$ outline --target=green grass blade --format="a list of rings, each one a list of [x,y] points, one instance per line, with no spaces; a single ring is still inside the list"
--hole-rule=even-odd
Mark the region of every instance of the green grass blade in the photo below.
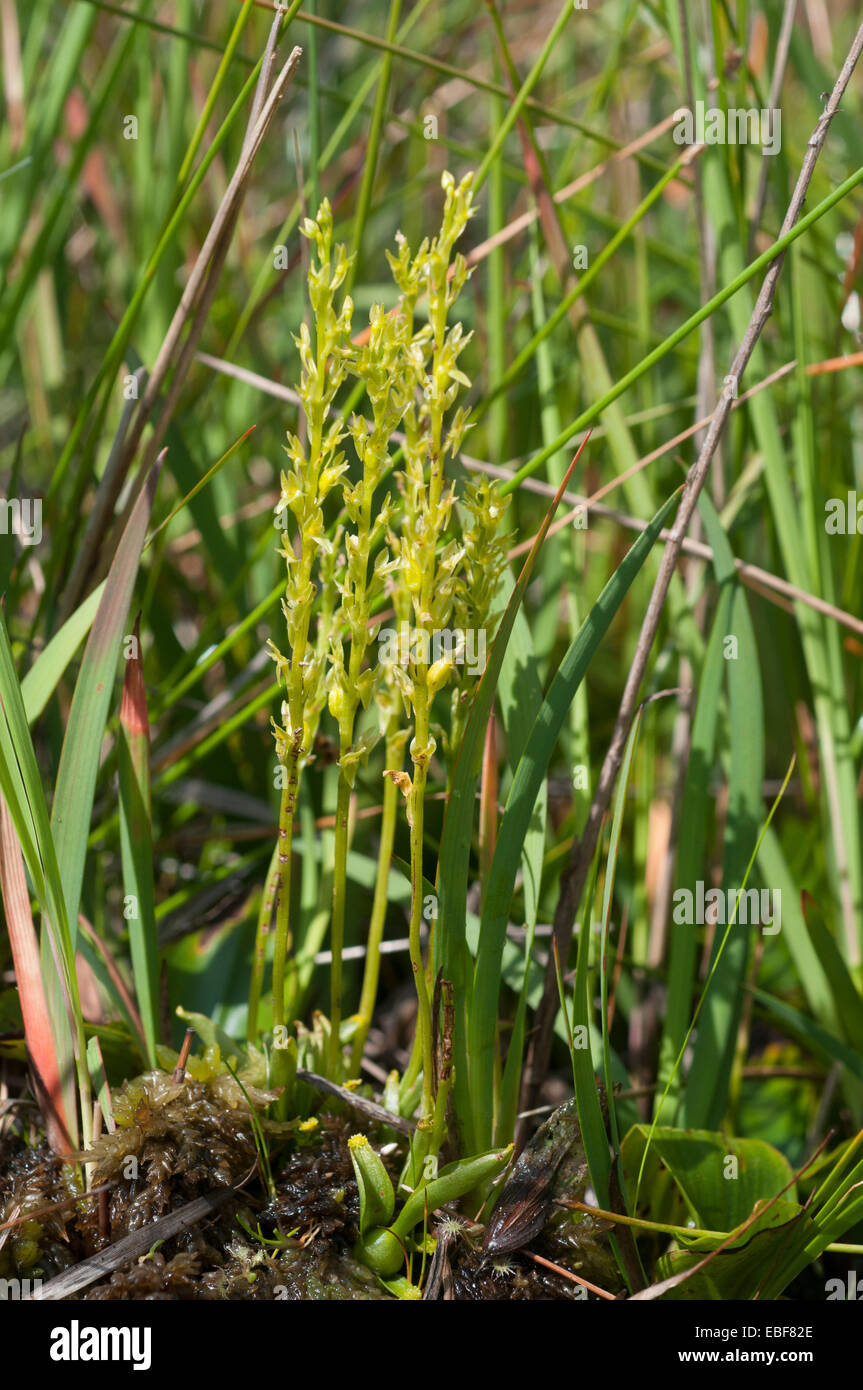
[[[709,774],[713,764],[723,676],[723,639],[729,628],[733,591],[726,587],[721,594],[702,669],[690,743],[689,760],[681,810],[676,873],[677,888],[694,893],[696,880],[703,873],[707,836]],[[670,1116],[680,1090],[680,1079],[674,1072],[675,1062],[688,1029],[695,978],[697,947],[695,924],[677,923],[670,934],[668,985],[658,1072],[659,1095],[668,1087]]]
[[[596,400],[554,439],[523,465],[503,486],[504,494],[513,491],[574,437],[607,411],[608,407],[677,346],[724,303],[731,299],[761,271],[765,269],[795,240],[804,233],[863,181],[863,166],[840,184],[836,189],[779,238],[738,275],[623,376],[600,398]]]
[[[815,953],[822,966],[832,991],[836,1015],[843,1035],[851,1046],[863,1055],[863,1001],[834,938],[827,927],[816,905],[809,899],[808,912],[804,901],[804,921]]]
[[[104,581],[85,599],[41,652],[21,682],[21,688],[28,724],[32,725],[43,711],[84,637],[90,630],[104,590]]]
[[[859,1079],[863,1081],[863,1057],[810,1017],[782,1000],[757,989],[754,993],[755,1000],[771,1015],[797,1036],[818,1055],[837,1061]]]
[[[601,844],[592,864],[590,880],[584,899],[581,925],[578,935],[576,970],[573,999],[573,1034],[576,1042],[571,1051],[574,1084],[580,1128],[593,1186],[599,1205],[608,1209],[610,1198],[609,1183],[611,1168],[608,1140],[595,1078],[595,1069],[591,1044],[592,1024],[589,985],[589,963],[592,913]]]
[[[466,1008],[469,985],[468,958],[465,937],[466,904],[476,781],[479,775],[486,727],[493,704],[498,678],[517,612],[547,532],[570,475],[586,442],[585,438],[547,512],[501,620],[486,667],[473,700],[462,743],[445,814],[438,860],[436,885],[439,903],[439,917],[435,934],[434,975],[441,969],[453,986],[455,1008],[454,1059],[455,1072],[453,1095],[463,1140],[471,1153],[479,1146],[469,1139],[470,1110],[468,1084]],[[519,856],[524,838],[523,834],[518,849]]]
[[[75,939],[88,836],[102,744],[112,697],[114,676],[161,465],[157,462],[152,469],[118,545],[84,655],[69,714],[59,766],[51,820],[72,943]]]
[[[477,1147],[487,1147],[480,1135],[491,1135],[495,1020],[500,983],[501,956],[521,850],[539,790],[573,698],[608,627],[680,496],[678,491],[669,498],[633,546],[599,596],[559,666],[533,728],[509,792],[486,891],[469,1018],[470,1089]]]
[[[77,1145],[79,1135],[75,1086],[75,1031],[81,1039],[83,1027],[74,964],[74,947],[67,917],[62,883],[41,780],[15,669],[4,616],[0,612],[0,789],[6,802],[47,927],[42,933],[41,944],[43,984],[55,1045],[67,1125],[72,1142]],[[71,1021],[67,1016],[67,1000],[72,1012]],[[85,1133],[89,1132],[89,1122],[85,1115]]]
[[[157,1066],[156,1046],[160,1039],[159,965],[157,941],[149,765],[150,736],[143,668],[140,652],[139,625],[136,621],[133,637],[134,648],[127,657],[118,739],[120,831],[124,894],[124,916],[128,922],[132,965],[138,1008],[145,1032],[150,1067]]]
[[[738,640],[738,657],[727,661],[731,728],[731,760],[722,887],[729,890],[742,887],[761,821],[764,767],[763,706],[757,647],[744,593],[739,587],[733,595],[730,631]],[[750,950],[752,925],[737,919],[726,935],[716,930],[711,961],[718,962],[712,988],[702,1010],[683,1105],[683,1120],[687,1128],[718,1129],[725,1112]],[[719,960],[720,940],[725,944]]]

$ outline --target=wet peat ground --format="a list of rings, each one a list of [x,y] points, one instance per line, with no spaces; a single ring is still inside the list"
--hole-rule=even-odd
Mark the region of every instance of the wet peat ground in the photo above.
[[[173,1083],[169,1073],[153,1073],[122,1088],[114,1100],[118,1127],[93,1146],[98,1163],[90,1185],[107,1189],[102,1196],[79,1197],[71,1166],[62,1164],[44,1142],[32,1148],[7,1128],[0,1144],[0,1278],[40,1278],[44,1283],[212,1191],[233,1189],[223,1206],[163,1241],[143,1242],[143,1251],[69,1296],[81,1300],[361,1300],[393,1297],[371,1271],[350,1257],[358,1235],[359,1199],[346,1139],[367,1125],[356,1117],[321,1113],[313,1126],[272,1143],[274,1196],[261,1179],[250,1107],[231,1076]],[[444,1254],[436,1263],[435,1297],[463,1300],[561,1300],[584,1296],[578,1286],[519,1252],[483,1266],[479,1248],[483,1231],[449,1224]],[[547,1242],[545,1255],[573,1267],[569,1249]],[[394,1177],[401,1158],[397,1152],[388,1159]]]

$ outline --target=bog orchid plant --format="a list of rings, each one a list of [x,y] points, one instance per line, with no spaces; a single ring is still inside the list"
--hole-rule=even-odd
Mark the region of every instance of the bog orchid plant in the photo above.
[[[289,943],[291,847],[300,780],[311,751],[326,697],[326,668],[329,641],[335,625],[333,558],[341,533],[330,539],[325,534],[323,504],[348,467],[341,445],[346,433],[342,421],[331,419],[333,402],[348,373],[351,357],[350,329],[353,304],[348,296],[337,315],[333,299],[349,269],[345,248],[339,247],[332,262],[332,217],[327,207],[316,224],[305,223],[304,233],[314,239],[318,260],[309,268],[309,296],[315,323],[315,343],[304,323],[297,340],[302,366],[300,389],[307,430],[305,446],[296,435],[289,435],[287,452],[293,467],[282,475],[281,496],[276,508],[277,518],[290,512],[296,524],[296,547],[285,529],[281,552],[288,568],[284,606],[289,653],[287,658],[271,643],[280,677],[285,681],[287,697],[282,703],[281,724],[275,725],[276,754],[283,773],[278,835],[279,880],[273,977],[273,1014],[276,1027],[285,1025],[285,966]],[[321,583],[320,603],[314,581],[316,575]],[[313,615],[316,619],[316,635],[312,635]]]
[[[389,439],[400,422],[411,391],[404,372],[405,324],[401,318],[389,319],[378,305],[372,313],[368,343],[351,366],[364,385],[373,416],[370,421],[361,416],[352,417],[349,428],[362,473],[356,484],[342,478],[342,497],[347,523],[342,535],[344,547],[338,582],[340,604],[328,654],[328,705],[339,732],[339,776],[336,813],[335,864],[331,927],[333,962],[331,974],[331,1069],[340,1070],[340,1028],[342,1013],[342,972],[349,803],[358,768],[380,735],[372,725],[355,740],[357,714],[381,687],[381,670],[367,659],[376,634],[369,618],[384,596],[385,579],[392,569],[385,543],[393,508],[388,493],[376,503],[375,494],[390,466]]]
[[[287,694],[274,730],[281,791],[273,975],[273,1022],[278,1030],[287,1027],[285,974],[290,948],[291,848],[300,784],[325,707],[337,725],[339,749],[331,924],[332,956],[327,1066],[333,1080],[357,1070],[375,1001],[379,956],[399,791],[410,830],[411,876],[409,942],[418,1006],[416,1044],[400,1091],[420,1093],[418,1159],[438,1150],[444,1136],[447,1086],[436,1087],[431,982],[423,953],[423,828],[429,769],[441,736],[448,766],[453,767],[471,693],[480,676],[475,668],[458,670],[464,653],[453,641],[437,656],[435,639],[452,625],[487,635],[506,550],[497,533],[506,507],[493,482],[466,487],[460,499],[446,466],[457,459],[468,425],[468,413],[457,397],[471,384],[457,363],[471,335],[447,319],[470,273],[455,247],[474,209],[470,174],[458,184],[446,173],[442,229],[413,254],[401,234],[389,263],[400,294],[395,313],[373,306],[363,347],[351,342],[352,300],[336,300],[351,265],[343,246],[334,246],[332,212],[327,202],[301,228],[313,251],[308,276],[312,326],[303,325],[297,338],[302,367],[299,390],[305,421],[304,442],[290,434],[276,517],[284,528],[286,652],[269,644]],[[378,883],[369,930],[366,967],[350,1062],[343,1056],[344,1010],[342,975],[349,812],[357,770],[382,735],[386,749]],[[387,606],[412,635],[406,651],[383,660],[377,615]],[[259,935],[249,1019],[250,1039],[257,1023],[270,904],[267,898]],[[335,404],[341,388],[350,381],[359,387],[365,406],[346,420]],[[436,704],[448,686],[452,689],[449,729],[435,722]],[[327,527],[324,504],[334,491],[342,504],[337,518]],[[359,724],[371,703],[378,719]],[[351,439],[356,467],[342,446]],[[427,305],[427,320],[420,322],[419,303]]]

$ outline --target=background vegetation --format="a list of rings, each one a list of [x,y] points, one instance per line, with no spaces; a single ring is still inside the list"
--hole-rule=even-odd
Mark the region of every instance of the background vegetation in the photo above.
[[[779,1166],[734,1212],[684,1197],[700,1228],[729,1231],[833,1135],[799,1189],[824,1215],[786,1264],[777,1291],[853,1229],[860,1203],[836,1197],[853,1184],[863,1110],[863,841],[861,827],[863,542],[855,527],[827,531],[828,502],[863,488],[859,391],[862,130],[859,71],[852,79],[810,183],[804,212],[818,214],[788,249],[771,317],[750,361],[665,604],[640,696],[644,700],[593,868],[592,899],[559,972],[569,1012],[557,1011],[550,1077],[541,1093],[526,1084],[522,1053],[554,966],[548,943],[640,636],[664,542],[649,547],[624,593],[620,566],[634,539],[680,485],[697,452],[764,276],[744,273],[776,240],[812,132],[855,35],[854,5],[605,0],[599,4],[291,4],[275,71],[296,43],[304,50],[256,150],[244,143],[273,11],[263,4],[34,3],[2,5],[4,121],[0,137],[0,479],[5,497],[42,498],[41,543],[0,538],[0,589],[5,593],[3,787],[27,866],[30,892],[56,930],[41,939],[48,1008],[55,1020],[77,950],[81,1011],[113,1085],[184,1034],[177,1005],[244,1039],[256,932],[270,886],[280,799],[271,726],[282,697],[266,641],[283,637],[284,570],[274,520],[287,431],[299,432],[297,331],[309,314],[303,220],[329,198],[360,331],[373,304],[397,303],[386,254],[399,231],[414,250],[442,224],[441,174],[474,172],[475,215],[458,246],[474,271],[450,316],[474,335],[460,358],[473,423],[452,476],[502,479],[509,561],[496,602],[501,613],[587,425],[593,431],[531,572],[494,688],[493,723],[474,719],[477,783],[463,770],[449,840],[441,835],[454,768],[430,763],[423,825],[425,886],[442,900],[434,963],[456,984],[456,1089],[471,1040],[489,1047],[472,1101],[470,1153],[509,1141],[519,1112],[568,1095],[570,1029],[588,1028],[594,1055],[572,1050],[581,1113],[595,1074],[623,1088],[613,1110],[613,1147],[627,1134],[631,1203],[651,1172],[641,1144],[651,1122],[766,1142]],[[327,963],[338,804],[337,724],[326,709],[295,813],[290,1019],[332,1012]],[[364,1077],[379,1089],[391,1067],[409,1071],[414,997],[408,953],[411,835],[399,801],[385,909],[378,1008],[367,1038]],[[359,1008],[385,798],[383,743],[358,767],[349,807],[343,974],[344,1016]],[[695,154],[673,141],[674,111],[698,100],[722,109],[782,106],[781,149],[711,144]],[[781,892],[781,931],[675,924],[673,893],[698,884]],[[1,938],[0,1026],[8,1059],[24,1056],[10,937]],[[580,626],[615,575],[611,625],[577,686]],[[140,690],[121,719],[122,662],[138,611],[150,743],[147,751]],[[554,729],[518,767],[542,703]],[[272,1024],[269,963],[260,1024]],[[112,561],[110,601],[92,623]],[[661,1159],[676,1172],[672,1138]]]

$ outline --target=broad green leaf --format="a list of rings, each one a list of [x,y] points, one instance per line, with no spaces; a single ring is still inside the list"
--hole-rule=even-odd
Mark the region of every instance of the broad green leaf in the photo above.
[[[817,1228],[807,1213],[794,1202],[778,1201],[758,1221],[696,1274],[678,1284],[662,1296],[669,1301],[719,1301],[776,1298],[795,1276],[795,1261],[811,1239],[817,1235]],[[685,1250],[678,1250],[661,1257],[657,1264],[656,1278],[663,1279],[693,1268],[703,1260],[706,1252],[721,1244],[716,1240],[701,1239]]]
[[[704,1130],[680,1130],[658,1125],[653,1131],[642,1188],[643,1192],[649,1192],[658,1175],[660,1163],[669,1171],[697,1227],[729,1233],[750,1216],[757,1202],[775,1197],[791,1182],[793,1174],[787,1159],[778,1150],[758,1139],[742,1139]],[[624,1172],[635,1184],[649,1135],[649,1126],[640,1124],[633,1127],[624,1138],[621,1149]],[[795,1191],[792,1185],[785,1194],[790,1201],[795,1200]]]

